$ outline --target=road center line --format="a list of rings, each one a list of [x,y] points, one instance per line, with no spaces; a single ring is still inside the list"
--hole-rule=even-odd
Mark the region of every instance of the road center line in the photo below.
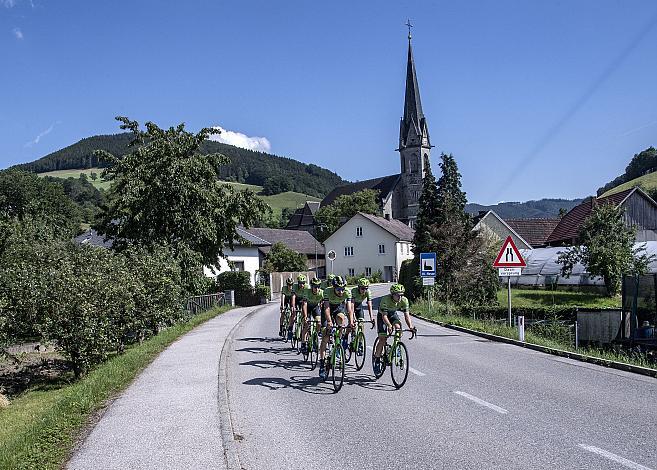
[[[421,377],[422,376],[426,376],[426,374],[415,369],[411,367],[409,367],[409,371],[414,374]],[[368,349],[373,351],[373,347],[368,345],[367,347]]]
[[[506,414],[509,412],[502,408],[471,395],[464,392],[458,391],[454,391],[454,393],[464,397],[475,402],[480,405],[491,409],[501,414]]]
[[[594,446],[590,446],[582,444],[579,444],[579,448],[580,447],[588,451],[596,454],[606,458],[622,465],[628,468],[639,470],[651,470],[650,468],[639,464],[602,449]]]

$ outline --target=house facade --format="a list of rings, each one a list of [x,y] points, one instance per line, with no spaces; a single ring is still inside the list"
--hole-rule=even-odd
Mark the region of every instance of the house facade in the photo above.
[[[335,252],[336,256],[334,262],[328,261],[327,272],[345,276],[356,276],[362,274],[369,276],[380,270],[386,283],[397,281],[402,262],[413,258],[412,243],[414,232],[409,226],[398,220],[390,220],[372,215],[359,212],[345,223],[324,242],[326,253]]]
[[[236,228],[237,234],[241,239],[236,241],[232,249],[227,246],[224,247],[224,257],[218,258],[218,269],[212,270],[208,267],[204,267],[204,274],[209,277],[214,277],[222,272],[229,271],[247,271],[250,275],[250,282],[254,287],[257,283],[257,273],[261,268],[265,257],[263,250],[271,246],[271,243],[251,234],[243,228]]]
[[[532,249],[532,246],[508,224],[493,211],[482,211],[474,219],[475,224],[473,230],[478,231],[481,235],[495,243],[502,242],[509,236],[511,236],[518,249]]]

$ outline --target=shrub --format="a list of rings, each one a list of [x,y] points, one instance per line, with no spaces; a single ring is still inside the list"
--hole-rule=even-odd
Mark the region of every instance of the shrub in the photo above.
[[[378,271],[374,272],[370,278],[370,281],[373,283],[382,283],[383,281],[383,274],[381,270],[376,270]]]
[[[257,285],[255,289],[255,294],[261,299],[266,299],[266,301],[270,300],[271,298],[271,290],[269,286],[263,285]]]

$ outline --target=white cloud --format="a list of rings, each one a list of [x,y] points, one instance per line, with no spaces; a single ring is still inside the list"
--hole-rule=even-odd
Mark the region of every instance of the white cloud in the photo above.
[[[13,29],[13,33],[18,40],[22,40],[24,37],[22,30],[19,28],[17,27]]]
[[[38,144],[41,139],[45,136],[52,132],[52,131],[57,123],[53,123],[51,126],[36,136],[35,139],[25,144],[25,147],[31,147],[34,145]]]
[[[224,143],[251,150],[266,152],[269,152],[271,148],[271,142],[265,137],[259,137],[255,136],[251,137],[238,132],[227,130],[219,126],[214,126],[214,129],[218,129],[222,133],[210,136],[209,139],[215,141]]]
[[[7,8],[11,8],[15,6],[16,2],[16,0],[1,0],[2,4]]]

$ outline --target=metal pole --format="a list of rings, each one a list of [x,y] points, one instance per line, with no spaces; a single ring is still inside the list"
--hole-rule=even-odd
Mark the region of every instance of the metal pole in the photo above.
[[[508,281],[508,326],[511,327],[512,325],[512,312],[511,314],[512,309],[511,304],[512,306],[511,299],[511,283],[510,276],[507,277]]]
[[[315,239],[315,277],[318,278],[319,278],[318,271],[318,255],[317,246],[317,242]]]
[[[576,320],[574,324],[575,334],[575,349],[578,350],[579,348],[579,342],[578,327],[578,323]]]

